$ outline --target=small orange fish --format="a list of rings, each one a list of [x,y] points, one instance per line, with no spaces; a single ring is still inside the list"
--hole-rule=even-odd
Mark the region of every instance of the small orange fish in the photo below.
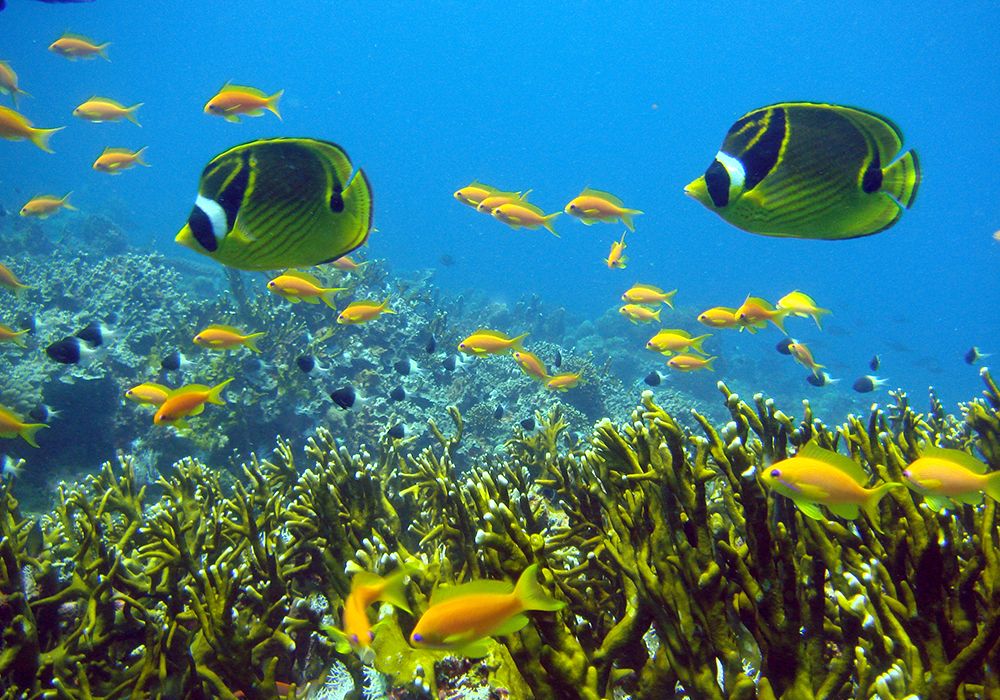
[[[654,320],[660,321],[659,317],[661,309],[654,310],[642,305],[632,304],[627,304],[620,307],[619,312],[633,323],[648,323]]]
[[[72,60],[79,58],[92,59],[99,55],[106,60],[110,61],[105,51],[111,42],[106,42],[98,46],[91,39],[85,36],[66,32],[48,48],[53,52]]]
[[[712,357],[706,358],[695,355],[687,354],[679,354],[672,357],[667,361],[667,365],[673,369],[680,371],[694,371],[704,369],[714,371],[713,363],[716,357]]]
[[[473,181],[471,184],[455,192],[453,196],[459,201],[473,208],[477,208],[480,202],[484,199],[497,191],[496,188]]]
[[[75,211],[78,210],[67,202],[71,192],[60,199],[53,195],[39,195],[34,197],[22,207],[19,214],[23,217],[32,217],[45,219],[63,209]]]
[[[698,320],[700,323],[713,328],[735,328],[740,325],[735,315],[736,309],[729,307],[715,307],[705,311],[699,315]]]
[[[546,389],[563,392],[578,385],[581,381],[581,377],[580,373],[575,373],[566,372],[559,373],[549,378],[545,383]]]
[[[537,581],[538,564],[532,564],[523,572],[513,590],[509,582],[480,580],[457,586],[435,589],[431,596],[430,605],[418,621],[410,636],[410,642],[413,646],[447,650],[455,655],[479,658],[488,655],[488,638],[495,635],[510,634],[523,628],[528,621],[525,611],[556,611],[565,607],[565,602],[559,601],[546,594]]]
[[[375,301],[365,300],[352,302],[338,315],[337,323],[341,324],[352,325],[362,324],[370,321],[385,313],[395,314],[396,312],[388,308],[389,297],[388,297],[380,304]]]
[[[0,323],[0,342],[11,342],[20,347],[25,348],[26,344],[23,336],[29,332],[28,329],[16,331]]]
[[[524,351],[521,342],[529,333],[512,338],[503,333],[485,329],[479,329],[460,343],[457,348],[462,353],[475,355],[481,357],[490,354],[505,354],[515,351]]]
[[[135,116],[135,111],[145,103],[139,103],[127,108],[117,101],[103,97],[93,96],[73,110],[74,116],[84,120],[97,123],[104,122],[116,122],[125,118],[141,127]]]
[[[626,245],[624,240],[625,234],[624,231],[620,242],[613,242],[608,258],[605,261],[609,269],[624,269],[629,259],[628,256],[623,255]]]
[[[805,294],[796,290],[782,298],[776,303],[776,308],[787,310],[793,315],[803,317],[812,317],[819,329],[822,330],[822,324],[821,320],[823,316],[832,314],[831,310],[820,308],[816,305],[812,298]]]
[[[238,329],[227,325],[212,325],[198,333],[193,339],[193,343],[211,350],[229,350],[241,345],[256,353],[260,352],[256,345],[258,339],[266,334],[261,332],[245,335]]]
[[[221,394],[225,387],[235,379],[231,378],[213,387],[199,384],[188,385],[172,391],[159,407],[154,416],[154,425],[173,425],[180,428],[190,428],[185,418],[192,415],[198,415],[203,412],[206,402],[224,406],[226,402]]]
[[[338,270],[355,273],[364,265],[368,263],[357,263],[349,256],[346,255],[330,263],[332,267]]]
[[[661,303],[665,303],[674,309],[672,301],[677,291],[676,289],[670,292],[665,292],[661,289],[652,285],[636,283],[622,295],[622,300],[628,302],[656,306]]]
[[[493,209],[503,204],[514,203],[526,203],[527,196],[532,190],[522,192],[494,192],[483,199],[476,207],[478,211],[488,214],[492,214]]]
[[[143,153],[148,149],[144,147],[136,153],[128,149],[107,147],[93,165],[93,169],[102,172],[118,176],[123,171],[138,165],[150,167],[142,158]]]
[[[986,465],[970,454],[959,450],[931,447],[921,449],[920,458],[909,464],[903,472],[908,487],[922,495],[932,509],[937,510],[953,507],[957,503],[976,505],[981,503],[984,491],[992,500],[1000,501],[1000,470],[986,474]]]
[[[366,609],[377,601],[382,601],[411,614],[406,597],[405,586],[406,576],[411,572],[403,566],[385,579],[367,571],[359,571],[352,577],[350,593],[344,603],[340,635],[357,654],[363,663],[369,665],[374,661],[375,655],[370,645],[374,638],[370,621]]]
[[[792,342],[787,345],[787,349],[796,361],[813,371],[815,375],[821,369],[826,367],[823,365],[817,364],[810,349],[805,344],[797,342]]]
[[[14,438],[19,436],[23,439],[30,445],[37,448],[39,446],[35,440],[35,433],[42,428],[50,427],[43,423],[23,423],[21,416],[0,405],[0,437],[7,438]]]
[[[552,220],[563,212],[555,212],[546,216],[538,206],[522,201],[499,204],[492,211],[492,215],[502,222],[516,229],[523,227],[530,229],[536,229],[543,226],[555,235],[559,235],[554,228]]]
[[[220,89],[219,93],[208,102],[204,109],[204,113],[221,116],[228,121],[235,123],[240,122],[240,115],[255,117],[262,116],[265,109],[271,111],[281,120],[281,116],[278,110],[278,102],[283,94],[283,89],[270,96],[258,89],[246,86],[234,85],[228,83]]]
[[[748,296],[744,303],[735,311],[734,315],[739,325],[752,333],[756,333],[758,328],[764,328],[769,320],[784,333],[783,320],[791,311],[784,309],[778,309],[762,298]]]
[[[170,395],[173,390],[166,386],[158,383],[147,382],[128,389],[125,393],[125,397],[141,405],[159,406],[163,404]]]
[[[589,226],[599,221],[602,222],[613,223],[619,220],[631,231],[635,231],[631,217],[644,213],[638,210],[625,208],[623,202],[612,194],[587,187],[576,198],[569,202],[565,208],[565,212],[579,219]]]
[[[544,364],[534,353],[521,350],[517,350],[513,352],[513,357],[524,373],[536,380],[544,382],[550,379]]]
[[[702,347],[703,341],[713,334],[705,334],[694,338],[686,331],[679,329],[662,329],[646,343],[646,348],[659,352],[665,355],[669,355],[674,352],[679,353],[690,350],[706,355]]]
[[[286,299],[292,303],[304,302],[316,304],[321,300],[331,308],[335,308],[334,301],[337,293],[346,288],[324,288],[320,286],[320,280],[311,274],[292,269],[268,282],[267,286],[270,291]]]
[[[11,95],[15,108],[17,108],[18,95],[22,95],[30,97],[28,93],[18,88],[18,78],[14,71],[6,61],[0,61],[0,92]]]
[[[17,112],[6,107],[0,106],[0,138],[13,141],[18,141],[27,139],[46,152],[54,153],[48,144],[52,134],[64,128],[60,127],[49,129],[34,128],[32,122]]]
[[[17,296],[20,297],[24,290],[33,288],[28,285],[22,284],[16,275],[12,271],[2,264],[0,264],[0,286],[9,290]]]

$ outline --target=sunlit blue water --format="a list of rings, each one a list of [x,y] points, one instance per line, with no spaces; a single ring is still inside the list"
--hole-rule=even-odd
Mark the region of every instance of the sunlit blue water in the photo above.
[[[437,282],[448,290],[483,288],[510,302],[531,293],[592,318],[618,307],[620,294],[636,280],[678,290],[678,312],[663,324],[697,330],[696,312],[715,305],[738,306],[749,292],[773,300],[799,288],[835,312],[823,334],[807,318],[789,321],[789,333],[808,342],[847,392],[874,352],[882,354],[884,376],[923,399],[929,384],[950,404],[979,395],[980,379],[961,358],[971,345],[1000,354],[1000,245],[990,237],[999,226],[1000,161],[996,3],[854,2],[690,3],[406,3],[217,1],[163,2],[104,0],[72,6],[12,0],[0,15],[0,58],[10,61],[28,93],[21,109],[38,127],[67,126],[53,137],[54,156],[22,143],[0,142],[0,202],[15,211],[34,194],[74,192],[72,202],[85,211],[130,208],[135,240],[176,256],[187,254],[171,241],[190,211],[201,169],[211,157],[233,145],[262,137],[297,135],[336,140],[371,177],[377,210],[369,255],[388,259],[398,272],[437,266]],[[735,230],[682,194],[682,187],[706,168],[731,123],[750,109],[790,99],[859,105],[894,119],[919,153],[925,175],[916,204],[895,228],[873,237],[843,242],[772,240]],[[555,222],[561,238],[543,231],[514,231],[455,202],[451,192],[476,178],[506,190],[534,189],[530,199],[547,211],[559,210],[586,185],[609,191],[644,212],[627,240],[631,261],[626,270],[609,271],[602,262],[622,226],[586,226],[564,215]],[[282,122],[270,114],[235,125],[202,113],[205,102],[229,80],[271,92],[283,89]],[[720,354],[757,354],[774,368],[776,382],[806,372],[772,351],[780,335],[772,329],[755,337],[727,334],[715,347]],[[72,109],[94,94],[142,106],[135,124],[89,124],[73,118]],[[110,61],[68,61],[45,50],[66,29],[111,43]],[[105,146],[148,147],[149,167],[111,178],[90,168]],[[450,268],[438,263],[444,253],[457,260]]]

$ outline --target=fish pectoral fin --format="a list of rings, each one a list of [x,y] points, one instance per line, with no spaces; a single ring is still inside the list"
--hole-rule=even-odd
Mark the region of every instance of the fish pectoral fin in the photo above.
[[[224,120],[234,123],[238,123],[241,121],[240,117],[234,114],[223,114]]]
[[[493,632],[493,636],[499,636],[511,634],[520,630],[528,624],[528,616],[522,612],[513,616]]]
[[[928,494],[924,494],[924,500],[934,512],[954,508],[955,504],[951,499],[942,495]]]
[[[811,502],[793,499],[796,505],[803,514],[815,520],[826,520],[819,508],[817,504]]]
[[[314,304],[318,304],[319,303],[319,299],[315,297],[303,297],[300,299],[306,303]]]
[[[451,648],[450,652],[455,655],[464,656],[471,658],[483,658],[489,655],[490,651],[490,646],[493,640],[489,638],[474,641],[468,644]]]
[[[859,516],[860,510],[859,506],[855,504],[845,503],[843,504],[837,504],[827,505],[830,511],[839,516],[844,518],[853,520]]]

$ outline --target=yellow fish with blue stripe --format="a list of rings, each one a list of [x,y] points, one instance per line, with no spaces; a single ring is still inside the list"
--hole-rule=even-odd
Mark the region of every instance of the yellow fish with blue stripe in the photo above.
[[[346,153],[335,143],[307,138],[275,138],[241,144],[217,156],[203,170],[195,205],[185,226],[175,238],[176,242],[230,267],[252,271],[259,271],[312,266],[337,260],[365,243],[372,228],[372,191],[364,170],[355,171]]]
[[[921,177],[917,155],[912,149],[899,157],[903,141],[902,132],[892,121],[875,113],[854,107],[802,102],[775,104],[747,113],[729,129],[721,149],[703,175],[685,187],[685,192],[732,225],[749,232],[767,236],[815,239],[847,239],[875,234],[894,225],[915,200]]]

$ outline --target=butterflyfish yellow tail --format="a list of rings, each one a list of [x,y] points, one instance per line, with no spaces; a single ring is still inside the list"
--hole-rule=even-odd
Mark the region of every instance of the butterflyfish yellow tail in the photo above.
[[[892,196],[902,207],[909,209],[915,201],[921,178],[921,173],[918,159],[915,150],[910,150],[900,158],[882,171],[883,176],[881,190]]]
[[[518,580],[513,593],[520,603],[523,610],[556,611],[566,606],[565,601],[560,601],[549,595],[541,586],[537,579],[538,564],[531,564],[522,574]]]

